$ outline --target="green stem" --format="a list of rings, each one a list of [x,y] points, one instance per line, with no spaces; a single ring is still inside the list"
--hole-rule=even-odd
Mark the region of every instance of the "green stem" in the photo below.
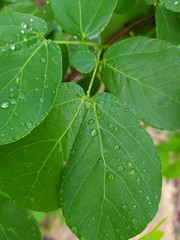
[[[54,40],[56,41],[51,41],[57,44],[61,44],[74,45],[81,45],[81,44],[94,47],[99,47],[99,45],[95,43],[90,42],[76,41],[61,40],[58,41]]]
[[[99,63],[100,55],[101,55],[101,51],[99,51],[96,64],[94,69],[92,77],[87,91],[87,97],[90,97],[90,94],[93,83],[95,78]]]

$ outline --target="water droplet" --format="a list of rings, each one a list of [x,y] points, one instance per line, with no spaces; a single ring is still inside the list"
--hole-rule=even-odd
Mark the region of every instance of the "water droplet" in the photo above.
[[[143,191],[141,188],[139,191],[140,194],[144,192]]]
[[[137,206],[135,203],[133,206],[134,209],[138,207]]]
[[[132,168],[129,172],[130,175],[134,175],[136,171],[136,170]]]
[[[150,198],[147,194],[146,199],[147,200],[151,199]]]
[[[118,132],[119,130],[116,126],[114,129],[115,132]]]
[[[132,167],[132,163],[129,161],[128,160],[127,165],[128,167]]]
[[[128,210],[128,208],[126,204],[123,204],[122,207],[123,210]]]
[[[101,156],[99,159],[99,163],[103,163],[103,158]]]
[[[14,105],[16,104],[16,101],[13,97],[10,101],[11,104]]]
[[[5,109],[9,107],[9,102],[6,101],[6,102],[1,103],[1,108]]]
[[[112,98],[112,100],[117,100],[117,97],[113,95]]]
[[[109,181],[114,181],[114,177],[113,173],[109,172],[108,171],[108,175],[107,173]]]
[[[175,1],[175,5],[179,4],[178,3],[178,1]]]
[[[45,57],[41,57],[41,63],[44,63],[42,64],[46,63],[46,58]]]
[[[88,240],[83,236],[79,239],[82,240]]]
[[[15,117],[19,117],[19,114],[16,112],[14,112],[13,115]]]
[[[15,140],[18,140],[22,137],[20,135],[16,135],[15,138]]]
[[[146,169],[144,167],[143,172],[146,172]]]
[[[136,218],[132,218],[132,222],[133,224],[137,224],[138,220]]]
[[[118,171],[121,172],[124,170],[124,167],[121,165],[118,166]]]
[[[25,99],[26,96],[25,93],[21,92],[19,96],[20,99]]]
[[[26,122],[26,126],[29,128],[31,128],[33,124],[30,122]]]
[[[71,230],[75,235],[77,232],[77,228],[76,227],[72,227]]]
[[[97,134],[97,129],[96,131],[95,129],[91,131],[91,136],[96,136]]]
[[[39,88],[37,86],[35,89],[36,92],[39,92]]]
[[[150,205],[152,205],[152,202],[150,201],[147,203]]]
[[[21,30],[21,33],[24,34],[26,32],[23,30]]]
[[[119,108],[120,107],[123,105],[120,103],[117,104]]]
[[[39,99],[40,103],[43,103],[44,99],[43,101],[43,98],[41,98]]]
[[[115,146],[114,144],[114,150],[116,150],[116,151],[120,149],[120,146],[116,144]]]
[[[94,120],[93,119],[89,119],[88,124],[93,124],[94,122]]]
[[[23,29],[27,28],[27,24],[23,22],[21,24],[21,28],[25,28]]]
[[[70,154],[73,155],[74,155],[75,151],[76,150],[72,149]]]
[[[14,93],[11,93],[10,96],[10,98],[13,98],[14,97]]]
[[[15,45],[13,44],[11,44],[10,47],[11,50],[14,50],[15,49]]]
[[[32,18],[30,18],[30,22],[33,22],[35,20]]]
[[[142,180],[140,178],[137,178],[136,182],[138,183]]]
[[[121,162],[121,158],[119,156],[117,159],[117,162]]]
[[[114,125],[113,123],[109,123],[108,125],[110,129],[111,128],[112,129]]]

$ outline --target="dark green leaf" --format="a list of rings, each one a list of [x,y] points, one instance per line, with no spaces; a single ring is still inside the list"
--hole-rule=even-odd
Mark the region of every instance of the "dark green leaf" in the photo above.
[[[163,6],[170,10],[174,11],[175,12],[180,12],[180,0],[160,0],[159,3]]]
[[[110,19],[117,2],[117,0],[113,0],[109,1],[105,0],[93,0],[89,1],[85,0],[73,0],[69,1],[65,0],[50,0],[54,12],[57,17],[57,19],[62,27],[67,33],[84,38],[94,38],[99,35],[101,31],[105,28]]]
[[[180,43],[180,13],[176,13],[168,10],[166,8],[158,6],[156,10],[156,27],[157,37],[160,39],[166,40],[173,43],[174,44],[179,45]]]
[[[159,128],[171,129],[180,127],[180,52],[180,48],[176,47],[168,42],[139,37],[122,41],[115,44],[106,51],[104,58],[104,67],[103,80],[109,91],[118,97],[138,115],[143,121],[152,126]]]
[[[89,108],[78,133],[73,148],[73,153],[67,163],[63,177],[62,192],[62,208],[67,223],[71,229],[80,239],[97,240],[111,239],[112,240],[126,240],[143,230],[156,213],[160,196],[161,186],[161,176],[159,159],[157,158],[155,149],[150,138],[144,129],[130,111],[121,105],[120,101],[110,94],[98,94],[92,101],[92,105]]]
[[[17,140],[30,133],[30,131],[46,117],[54,102],[56,96],[56,92],[61,80],[61,76],[62,72],[61,67],[61,52],[58,46],[50,42],[45,40],[43,36],[46,32],[46,23],[38,18],[25,14],[15,13],[13,14],[5,15],[0,17],[0,74],[1,78],[0,83],[0,144],[6,144]]]
[[[132,10],[133,8],[134,7],[135,7],[139,0],[118,0],[117,7],[116,5],[115,12],[119,14],[124,14]]]
[[[79,81],[78,82],[79,85],[83,88],[85,92],[87,92],[91,79],[91,78],[92,77],[88,76],[84,78]],[[96,77],[95,77],[92,87],[91,92],[91,96],[95,95],[98,91],[100,87],[100,79]]]
[[[164,142],[158,145],[157,147],[158,153],[160,157],[162,165],[162,169],[163,175],[167,178],[180,178],[180,154],[179,156],[180,150],[180,133],[176,133],[175,135],[171,136],[168,142]]]
[[[59,192],[60,194],[61,177],[64,164],[68,160],[71,148],[81,123],[85,108],[83,101],[84,92],[78,85],[72,84],[62,84],[55,104],[49,115],[41,125],[36,128],[26,137],[18,142],[0,147],[0,162],[1,166],[0,171],[0,185],[3,191],[7,193],[24,207],[40,211],[51,211],[60,207]]]
[[[77,70],[82,73],[88,73],[92,71],[96,63],[97,59],[96,60],[96,55],[86,46],[79,46],[79,48],[74,54],[71,59],[71,63],[73,67]]]
[[[26,210],[21,208],[13,201],[3,195],[0,194],[0,239],[3,240],[39,240],[41,239],[39,230],[34,218],[33,217],[30,212],[26,211]]]

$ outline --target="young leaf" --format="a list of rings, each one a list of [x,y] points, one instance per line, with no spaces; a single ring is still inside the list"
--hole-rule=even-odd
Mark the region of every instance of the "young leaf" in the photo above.
[[[145,122],[150,125],[158,128],[171,129],[180,127],[180,77],[180,48],[176,47],[168,42],[139,37],[135,38],[129,39],[117,43],[108,49],[104,56],[104,67],[103,80],[109,91],[121,99],[126,104]]]
[[[0,239],[3,240],[13,240],[18,239],[25,240],[23,239],[30,240],[40,240],[41,238],[39,230],[34,218],[31,214],[31,213],[26,210],[21,208],[13,201],[7,197],[1,194],[0,195]]]
[[[161,5],[172,11],[176,12],[180,12],[180,0],[161,0],[159,1],[160,5]]]
[[[75,234],[81,239],[85,239],[92,240],[96,239],[101,240],[107,239],[116,240],[126,240],[142,231],[157,211],[161,188],[161,176],[159,159],[157,158],[155,149],[149,136],[130,111],[121,105],[120,101],[110,94],[98,94],[93,100],[92,104],[89,108],[78,133],[73,148],[73,155],[69,158],[64,172],[62,188],[62,208],[67,223]]]
[[[23,206],[30,209],[47,212],[54,210],[60,207],[59,193],[60,193],[61,178],[64,164],[68,160],[72,145],[78,131],[85,111],[85,107],[82,100],[84,93],[82,89],[78,85],[72,84],[62,84],[55,104],[48,116],[42,124],[36,128],[26,137],[15,143],[3,146],[0,147],[0,162],[1,166],[0,171],[0,185],[3,191],[6,192],[14,199]]]
[[[178,45],[180,44],[180,14],[170,11],[163,7],[160,6],[156,8],[156,27],[157,37],[160,39],[166,40],[173,43],[173,44]]]
[[[62,72],[61,67],[61,51],[55,44],[46,41],[43,36],[46,32],[46,23],[42,20],[27,14],[13,13],[14,14],[5,15],[0,17],[0,31],[1,35],[0,42],[0,74],[1,78],[0,85],[0,144],[6,144],[18,140],[26,135],[46,117],[54,102],[56,96],[56,92],[61,80],[61,76]]]
[[[89,1],[85,0],[73,0],[69,1],[65,0],[50,0],[54,12],[57,17],[57,19],[62,27],[67,33],[84,38],[94,38],[99,35],[101,31],[105,28],[110,19],[117,2],[117,0],[113,0],[109,1],[105,0],[93,0]]]

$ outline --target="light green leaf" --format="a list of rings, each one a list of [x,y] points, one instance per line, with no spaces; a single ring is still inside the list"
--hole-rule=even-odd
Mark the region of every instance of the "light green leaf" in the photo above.
[[[62,27],[67,33],[84,38],[96,38],[105,27],[111,18],[112,14],[118,0],[113,0],[109,1],[105,0],[93,0],[89,1],[85,0],[73,0],[69,1],[65,0],[50,0],[51,5],[54,12],[57,17],[57,19]]]
[[[157,37],[160,39],[166,40],[173,43],[173,44],[178,45],[180,44],[180,14],[170,11],[163,7],[160,7],[160,6],[156,8],[156,27]]]
[[[110,94],[98,94],[93,100],[92,104],[89,108],[78,133],[73,148],[73,154],[69,159],[64,172],[62,188],[62,207],[65,218],[68,225],[71,229],[80,239],[97,240],[111,239],[112,240],[126,240],[142,231],[153,217],[157,211],[161,188],[161,180],[160,163],[157,157],[155,149],[150,138],[144,129],[130,111],[121,105],[120,101]]]
[[[180,133],[177,132],[177,133],[170,137],[168,141],[169,142],[164,142],[160,143],[157,147],[157,150],[161,160],[162,166],[162,171],[163,175],[167,178],[180,178],[180,137]]]
[[[0,195],[0,239],[3,240],[32,240],[39,240],[41,239],[40,232],[37,225],[35,220],[31,213],[26,210],[21,208],[13,201],[7,197],[1,194]]]
[[[180,48],[176,47],[168,42],[157,40],[140,37],[129,39],[117,43],[108,49],[104,56],[104,67],[103,80],[109,91],[121,99],[129,107],[146,123],[157,128],[172,129],[180,127],[180,52]]]
[[[55,104],[48,116],[42,124],[33,130],[31,134],[19,141],[15,143],[3,146],[0,147],[0,185],[3,191],[6,192],[14,199],[23,206],[30,209],[47,212],[47,211],[51,211],[60,207],[59,193],[60,193],[61,178],[64,164],[65,164],[69,157],[70,151],[82,120],[82,116],[84,115],[85,107],[82,100],[84,93],[82,89],[78,85],[72,84],[62,84]]]
[[[79,48],[73,55],[71,59],[71,63],[73,67],[77,70],[82,73],[88,73],[92,71],[97,61],[96,56],[91,49],[90,49],[86,46],[79,46]]]
[[[156,227],[149,233],[140,238],[139,240],[161,240],[164,234],[164,232],[158,229],[160,225],[161,226],[166,220],[166,218],[162,220],[161,219],[160,223],[158,223]]]
[[[161,5],[172,11],[176,12],[180,12],[180,0],[161,0],[159,1],[160,5]]]
[[[18,140],[26,135],[45,118],[52,107],[56,96],[56,92],[61,80],[61,76],[62,72],[61,67],[61,52],[58,46],[50,42],[45,40],[43,36],[46,32],[46,23],[42,20],[27,14],[14,13],[14,14],[5,15],[0,17],[0,74],[1,78],[0,83],[0,144],[6,144]]]
[[[135,7],[139,0],[118,0],[117,7],[116,5],[115,12],[119,14],[124,14],[130,11]]]

